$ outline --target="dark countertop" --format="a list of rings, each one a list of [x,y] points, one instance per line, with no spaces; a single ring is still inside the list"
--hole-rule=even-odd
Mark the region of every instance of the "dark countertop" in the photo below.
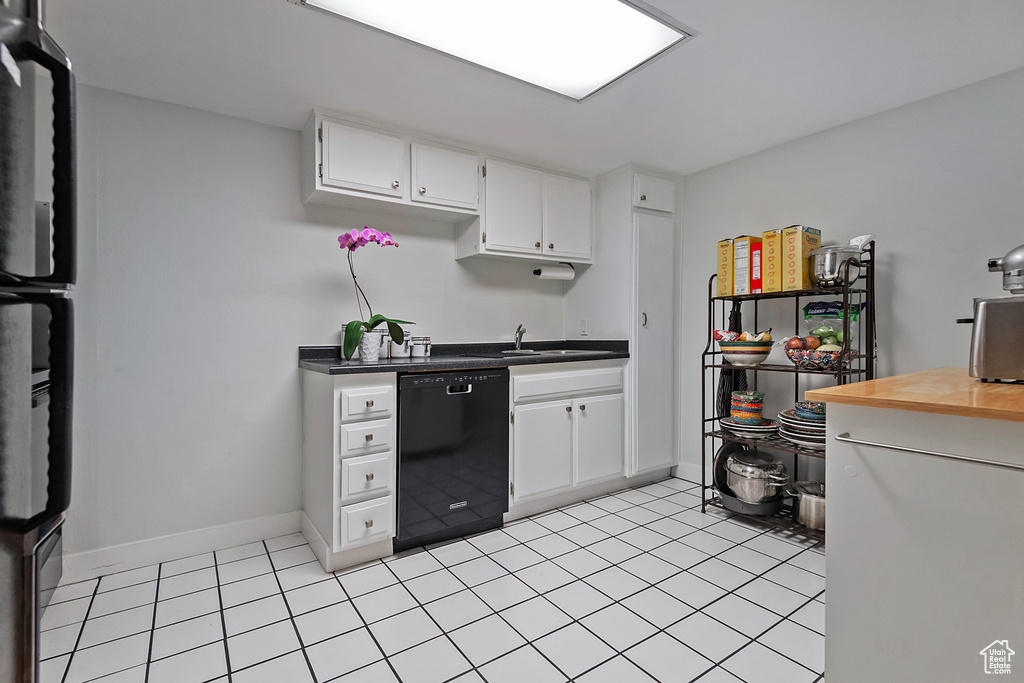
[[[564,341],[524,342],[523,348],[539,350],[566,349],[588,352],[568,355],[554,355],[542,354],[521,356],[513,355],[499,356],[501,351],[514,348],[512,343],[433,344],[431,356],[423,358],[382,359],[374,363],[364,363],[358,360],[347,361],[341,358],[340,346],[315,346],[299,347],[299,368],[330,375],[391,372],[417,372],[474,369],[555,363],[629,358],[628,341],[582,340]]]

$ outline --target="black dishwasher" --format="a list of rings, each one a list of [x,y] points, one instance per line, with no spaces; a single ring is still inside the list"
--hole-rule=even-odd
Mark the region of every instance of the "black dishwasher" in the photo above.
[[[502,514],[508,510],[509,474],[509,370],[495,369],[403,374],[399,378],[398,444],[398,531],[394,546],[395,552],[502,526]]]

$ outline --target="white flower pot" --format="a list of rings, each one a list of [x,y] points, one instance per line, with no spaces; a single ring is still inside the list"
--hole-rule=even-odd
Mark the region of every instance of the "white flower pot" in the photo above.
[[[382,336],[380,332],[374,331],[367,331],[363,333],[358,346],[359,356],[360,362],[377,362],[380,354]]]

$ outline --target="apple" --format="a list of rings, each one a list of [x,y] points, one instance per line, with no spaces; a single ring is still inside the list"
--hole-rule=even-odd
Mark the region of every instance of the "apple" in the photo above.
[[[809,336],[804,339],[804,344],[806,349],[811,350],[817,349],[821,345],[821,341],[817,337],[813,336]]]
[[[837,337],[833,334],[829,334],[831,335],[826,336],[821,339],[821,345],[828,345],[833,346],[839,344]]]
[[[786,345],[786,349],[805,349],[805,340],[800,337],[792,337],[787,340]]]

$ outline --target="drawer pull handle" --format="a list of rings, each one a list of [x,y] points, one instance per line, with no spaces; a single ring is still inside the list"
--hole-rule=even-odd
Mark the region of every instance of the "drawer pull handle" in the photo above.
[[[421,186],[419,189],[419,194],[424,195],[425,195],[427,191],[425,187]]]
[[[400,185],[399,181],[396,180],[392,182],[392,188],[395,189],[399,189]]]
[[[367,482],[372,482],[374,479],[374,473],[370,472],[372,473],[367,473],[365,476]]]
[[[646,201],[647,199],[646,194],[641,194],[640,197],[640,201]]]
[[[373,527],[373,520],[368,518],[365,522],[365,528],[369,529]]]
[[[580,410],[583,411],[585,411],[586,407],[585,404],[581,404],[580,406]]]
[[[540,242],[535,242],[535,246],[536,248],[540,248],[541,244]]]
[[[374,407],[374,401],[372,400],[367,400],[366,402],[366,406],[367,408],[371,408]]]
[[[911,448],[903,446],[867,441],[852,438],[848,432],[834,436],[835,440],[842,442],[860,445],[873,448],[889,449],[904,452],[940,458],[1019,471],[1024,471],[1024,465],[994,461],[966,456],[945,453]]]
[[[553,243],[549,243],[548,248],[550,249],[554,249],[554,245]]]
[[[572,407],[567,405],[565,409],[567,413],[571,413],[572,411]]]
[[[365,435],[365,441],[368,442],[372,442],[373,440],[373,434],[371,433]]]

